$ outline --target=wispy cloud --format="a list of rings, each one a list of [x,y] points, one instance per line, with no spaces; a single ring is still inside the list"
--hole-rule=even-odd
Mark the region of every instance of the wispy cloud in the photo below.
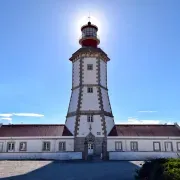
[[[159,120],[139,120],[136,118],[129,118],[128,121],[129,124],[159,124],[162,122]]]
[[[128,117],[127,121],[125,120],[118,121],[118,124],[164,124],[171,125],[175,123],[175,121],[168,121],[156,119],[149,119],[139,120],[138,118],[134,117]],[[176,121],[178,122],[176,123],[180,125],[180,121]]]
[[[9,114],[0,114],[0,117],[10,117],[14,115],[11,113],[7,113]]]
[[[169,124],[175,124],[172,122],[168,122],[166,123],[165,121],[156,119],[149,119],[139,120],[138,118],[134,118],[130,117],[127,121],[120,121],[122,122],[119,121],[120,124],[166,124],[164,123]]]
[[[8,120],[8,123],[12,123],[12,118],[8,117],[2,117],[4,118],[0,118],[1,121],[6,121],[7,122]]]
[[[4,120],[11,121],[13,119],[8,117],[6,118],[0,118],[0,120]]]
[[[12,123],[13,117],[17,116],[20,117],[35,117],[40,118],[45,116],[43,114],[31,113],[8,113],[4,114],[6,113],[1,113],[0,116],[0,120],[1,122],[4,121],[2,122],[7,121],[5,122],[9,121],[7,122]]]
[[[13,113],[14,116],[18,116],[27,117],[44,117],[44,115],[43,114],[29,113]]]
[[[158,111],[147,110],[143,110],[141,111],[137,111],[140,113],[154,113]]]

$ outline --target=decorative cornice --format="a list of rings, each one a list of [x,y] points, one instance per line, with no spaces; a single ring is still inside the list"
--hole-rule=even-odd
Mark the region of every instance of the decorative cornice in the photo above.
[[[71,89],[72,91],[78,88],[82,87],[86,87],[91,86],[100,87],[106,90],[109,90],[107,88],[99,84],[84,84],[76,86]]]
[[[92,57],[99,58],[105,62],[109,61],[110,60],[107,55],[106,53],[99,48],[92,48],[86,47],[88,48],[81,48],[73,54],[71,58],[69,60],[73,62],[74,62],[79,59],[81,58],[88,57]]]
[[[68,117],[76,116],[77,114],[77,116],[80,115],[103,115],[104,114],[106,116],[113,117],[112,113],[110,112],[98,110],[79,110],[81,111],[76,111],[68,113],[67,116]]]

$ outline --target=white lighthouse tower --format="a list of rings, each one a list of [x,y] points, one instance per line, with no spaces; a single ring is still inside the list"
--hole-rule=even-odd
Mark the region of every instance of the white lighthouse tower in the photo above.
[[[82,35],[79,40],[79,42],[82,47],[74,53],[70,59],[72,63],[72,91],[68,111],[66,119],[66,126],[71,132],[74,136],[74,151],[84,151],[84,143],[86,142],[88,145],[88,154],[100,154],[102,151],[102,144],[106,144],[107,136],[113,127],[114,125],[114,121],[110,103],[108,94],[107,83],[107,62],[110,60],[105,52],[97,46],[100,44],[100,40],[97,35],[98,27],[88,22],[89,23],[81,27]]]

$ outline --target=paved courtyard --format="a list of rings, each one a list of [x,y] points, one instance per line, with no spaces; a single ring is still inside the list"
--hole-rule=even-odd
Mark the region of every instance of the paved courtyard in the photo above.
[[[69,162],[47,161],[0,161],[0,180],[57,180],[133,180],[134,172],[140,165],[143,162],[135,161],[131,162],[127,161],[117,161],[83,162]]]

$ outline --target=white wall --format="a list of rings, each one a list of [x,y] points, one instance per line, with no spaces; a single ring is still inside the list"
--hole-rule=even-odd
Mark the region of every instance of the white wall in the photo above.
[[[108,135],[111,130],[114,126],[114,121],[113,117],[105,116],[106,127],[107,135]]]
[[[109,152],[109,159],[112,160],[131,160],[131,161],[135,160],[135,161],[139,160],[143,161],[141,160],[147,160],[159,158],[178,158],[180,157],[180,153],[174,152]]]
[[[98,91],[97,93],[98,88],[97,87],[93,87],[93,93],[89,93],[87,92],[87,88],[86,86],[84,87],[83,88],[82,103],[80,111],[81,110],[100,110],[100,107],[98,97]]]
[[[50,153],[25,153],[21,152],[23,153],[0,153],[0,160],[17,159],[15,160],[20,159],[47,159],[52,160],[50,159],[59,160],[75,160],[82,159],[82,152],[66,152]]]
[[[65,122],[67,128],[68,128],[70,132],[74,135],[75,125],[76,120],[76,116],[70,116],[72,117],[68,117],[66,120],[66,124]]]
[[[68,111],[69,113],[72,112],[76,111],[77,109],[78,102],[79,92],[80,89],[78,88],[72,91],[72,96],[70,102],[69,108]]]
[[[173,148],[173,149],[176,153],[177,149],[177,142],[180,142],[180,137],[174,137],[174,139],[169,139],[165,137],[159,137],[159,139],[154,137],[129,137],[125,138],[121,137],[114,138],[112,137],[108,137],[107,142],[107,151],[115,151],[115,142],[120,141],[122,142],[123,150],[124,151],[131,151],[130,142],[133,141],[137,141],[138,143],[138,151],[153,151],[153,142],[160,142],[161,150],[161,151],[165,151],[165,142],[172,142]]]
[[[100,62],[100,84],[104,87],[106,87],[106,83],[107,79],[106,80],[107,76],[106,71],[107,64],[102,60]]]
[[[91,132],[97,137],[103,137],[102,132],[103,134],[102,128],[102,124],[100,115],[94,115],[93,118],[93,122],[91,124],[92,129]],[[78,137],[84,137],[88,135],[90,131],[89,129],[90,125],[89,121],[88,123],[87,120],[87,115],[81,115],[80,118],[79,132]],[[101,134],[102,135],[97,135],[97,132],[100,132]]]
[[[96,65],[97,63],[97,59],[94,57],[90,57],[92,58],[84,58],[83,61],[83,71],[84,69],[83,73],[84,71],[83,78],[83,82],[81,83],[86,84],[98,84],[97,79],[97,69]],[[93,70],[87,70],[87,64],[92,64],[93,66]]]
[[[75,87],[79,85],[80,83],[80,60],[75,61],[72,65],[73,70],[72,74],[73,72],[73,77],[72,81],[73,83],[73,87]]]
[[[51,138],[41,137],[37,138],[33,137],[29,138],[22,137],[24,138],[12,137],[14,138],[9,138],[3,139],[5,138],[0,138],[0,143],[3,143],[3,151],[1,152],[7,152],[7,143],[10,142],[15,142],[15,151],[13,152],[22,152],[20,151],[19,150],[19,146],[20,142],[27,142],[27,151],[25,152],[42,152],[43,142],[44,141],[50,141],[51,147],[50,152],[58,152],[58,148],[59,142],[66,142],[66,151],[74,151],[74,139],[72,138],[61,137],[61,138]]]
[[[110,104],[108,96],[108,91],[102,88],[101,89],[103,102],[103,106],[105,111],[110,112],[111,112]]]

